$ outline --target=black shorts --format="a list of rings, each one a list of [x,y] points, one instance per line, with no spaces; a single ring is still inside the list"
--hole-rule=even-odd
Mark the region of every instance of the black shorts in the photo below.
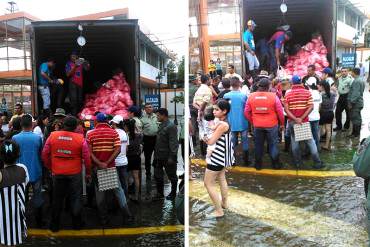
[[[127,156],[128,162],[128,169],[129,171],[136,170],[141,170],[141,157],[139,156]]]
[[[320,112],[320,118],[319,123],[320,125],[327,124],[332,124],[334,117],[334,112],[330,111],[326,111],[328,112]]]
[[[224,169],[224,166],[218,166],[207,164],[207,169],[213,171],[220,171]]]

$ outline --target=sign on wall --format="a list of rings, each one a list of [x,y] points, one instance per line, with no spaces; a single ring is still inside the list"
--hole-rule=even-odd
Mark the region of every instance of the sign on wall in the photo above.
[[[152,104],[152,105],[154,109],[158,109],[159,107],[159,95],[152,94],[150,95],[145,95],[145,103],[148,104],[146,103]]]
[[[355,53],[343,53],[342,56],[342,67],[355,67]]]

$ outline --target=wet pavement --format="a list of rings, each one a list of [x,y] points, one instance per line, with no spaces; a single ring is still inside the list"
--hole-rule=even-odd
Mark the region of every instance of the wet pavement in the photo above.
[[[178,233],[173,233],[169,234],[165,233],[157,234],[150,234],[130,236],[112,237],[108,238],[104,237],[100,238],[55,238],[50,237],[48,238],[40,238],[32,237],[28,239],[24,246],[29,246],[50,247],[48,246],[73,247],[78,246],[99,247],[103,246],[110,247],[140,246],[149,246],[147,247],[156,246],[170,247],[175,246],[184,246],[184,235],[183,231]]]
[[[349,132],[334,133],[332,144],[332,151],[321,151],[320,156],[326,165],[324,169],[315,171],[312,176],[286,176],[283,170],[280,175],[271,176],[249,172],[243,172],[238,169],[226,174],[229,185],[229,208],[225,212],[225,217],[217,220],[208,216],[213,212],[214,208],[203,185],[204,165],[192,164],[192,170],[196,179],[190,182],[189,188],[190,204],[189,210],[190,214],[189,222],[190,226],[189,240],[191,246],[368,246],[368,237],[366,229],[366,209],[363,179],[351,175],[347,176],[339,176],[319,177],[314,175],[324,171],[352,171],[351,161],[360,139],[364,138],[370,135],[368,128],[370,120],[370,95],[367,88],[365,92],[365,106],[362,112],[363,122],[361,137],[355,140],[347,137]],[[297,169],[291,165],[291,154],[282,152],[281,157],[285,169],[294,170]],[[311,170],[312,160],[308,157],[300,170]],[[265,154],[263,168],[271,168],[270,160]],[[237,149],[237,155],[241,157],[241,150]],[[239,157],[237,164],[244,165]],[[253,150],[253,140],[249,141]]]
[[[83,217],[85,224],[82,230],[87,230],[87,236],[81,237],[82,231],[76,231],[70,235],[76,234],[77,237],[68,238],[66,237],[58,237],[51,235],[51,232],[46,230],[50,219],[51,209],[48,205],[48,200],[45,194],[46,204],[44,207],[45,225],[40,236],[35,236],[34,232],[39,230],[32,231],[36,226],[31,208],[27,208],[26,216],[27,218],[27,227],[32,230],[29,231],[30,235],[26,240],[25,246],[63,246],[67,247],[84,246],[100,246],[104,245],[108,247],[123,246],[184,246],[184,231],[177,219],[175,206],[175,202],[167,200],[155,201],[145,198],[145,169],[143,165],[142,170],[142,200],[139,204],[129,200],[129,207],[135,218],[134,223],[129,223],[123,222],[123,218],[114,199],[108,200],[109,216],[110,220],[108,226],[103,228],[99,221],[98,212],[96,206],[85,205],[83,209]],[[72,220],[66,208],[61,216],[61,230],[72,230]],[[178,171],[178,176],[184,172],[183,161],[179,156]],[[165,196],[170,192],[170,185],[168,180],[165,186]],[[152,196],[156,194],[155,182],[153,177],[152,182]],[[116,236],[106,236],[105,232],[118,230],[118,233],[110,234]],[[150,232],[153,227],[163,227],[152,232]],[[131,233],[127,234],[126,230],[131,230]],[[68,236],[71,234],[67,232]]]

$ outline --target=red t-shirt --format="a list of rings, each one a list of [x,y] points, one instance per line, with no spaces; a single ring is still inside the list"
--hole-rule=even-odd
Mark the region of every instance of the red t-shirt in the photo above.
[[[309,90],[305,89],[303,85],[293,85],[290,91],[285,94],[284,101],[283,99],[284,104],[287,104],[288,108],[295,117],[301,117],[312,104],[313,106],[313,101],[312,96]],[[308,122],[308,115],[306,118],[301,121],[305,122]]]
[[[107,124],[105,123],[99,123],[94,130],[89,131],[86,138],[89,145],[90,144],[92,148],[91,152],[92,151],[96,158],[103,162],[107,161],[113,153],[115,148],[121,146],[120,139],[118,133]],[[107,167],[115,167],[114,159]]]

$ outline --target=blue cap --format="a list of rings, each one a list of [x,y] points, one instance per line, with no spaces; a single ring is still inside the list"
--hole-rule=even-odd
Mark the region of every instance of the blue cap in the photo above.
[[[300,76],[296,75],[295,74],[292,78],[292,83],[295,84],[300,84],[301,83],[301,79]]]
[[[327,74],[332,74],[333,72],[331,68],[328,67],[324,68],[325,69],[321,72]]]
[[[135,105],[131,106],[128,108],[128,111],[132,113],[136,113],[140,112],[140,108],[137,106],[133,106]]]
[[[97,122],[106,122],[107,120],[107,116],[103,113],[99,113],[96,117]]]

